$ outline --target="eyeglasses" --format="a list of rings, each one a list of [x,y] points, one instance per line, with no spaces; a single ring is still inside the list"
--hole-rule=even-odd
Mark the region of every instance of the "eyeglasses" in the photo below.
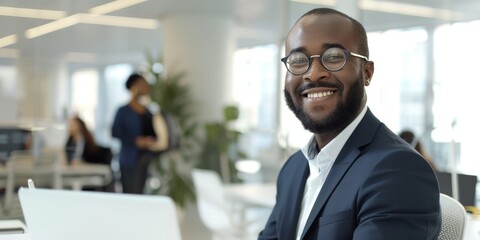
[[[291,74],[295,75],[299,75],[303,74],[309,70],[313,61],[313,58],[320,58],[323,66],[329,71],[334,72],[341,70],[345,65],[348,57],[352,56],[364,59],[364,60],[369,61],[367,57],[337,47],[333,47],[328,49],[321,55],[312,55],[309,57],[301,52],[292,52],[287,56],[281,59],[287,69]]]

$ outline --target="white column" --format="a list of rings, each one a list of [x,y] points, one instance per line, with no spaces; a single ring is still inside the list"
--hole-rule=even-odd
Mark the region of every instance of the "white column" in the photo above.
[[[235,47],[235,42],[233,29],[234,25],[233,18],[230,14],[201,14],[199,13],[191,14],[176,13],[165,17],[162,21],[164,25],[164,47],[163,58],[167,73],[186,72],[184,82],[190,86],[191,93],[196,105],[196,113],[200,121],[205,122],[222,120],[222,108],[230,102],[231,90],[233,55]]]

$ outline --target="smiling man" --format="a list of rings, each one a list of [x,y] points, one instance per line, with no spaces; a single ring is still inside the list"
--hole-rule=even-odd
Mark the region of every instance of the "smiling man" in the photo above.
[[[365,29],[359,22],[336,10],[326,8],[312,9],[302,16],[291,29],[286,40],[286,56],[281,59],[288,71],[285,78],[285,97],[287,104],[308,131],[314,135],[301,150],[291,156],[280,171],[277,181],[276,204],[264,229],[259,236],[260,240],[277,239],[287,240],[302,239],[342,240],[347,239],[390,240],[437,239],[441,224],[438,186],[435,175],[427,161],[376,118],[366,105],[367,99],[365,87],[369,86],[374,72],[374,63],[368,59],[369,53]]]

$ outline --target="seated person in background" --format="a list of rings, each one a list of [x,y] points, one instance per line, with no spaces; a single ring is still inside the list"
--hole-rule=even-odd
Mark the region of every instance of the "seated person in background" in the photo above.
[[[96,163],[110,164],[111,157],[111,153],[109,148],[102,147],[97,145],[92,135],[86,126],[83,120],[77,116],[74,117],[69,120],[69,136],[68,136],[65,148],[68,164],[75,164],[81,161]]]
[[[408,130],[403,130],[403,131],[399,133],[399,136],[413,147],[419,153],[426,159],[431,166],[432,168],[435,172],[438,171],[438,170],[434,162],[430,156],[425,152],[419,140],[412,131]]]
[[[110,148],[98,145],[96,143],[92,135],[86,126],[83,120],[77,116],[75,116],[70,119],[69,124],[69,133],[65,147],[67,159],[69,165],[73,165],[77,164],[82,161],[92,163],[96,163],[105,164],[110,166],[112,157],[112,154]],[[83,188],[83,190],[91,190],[98,191],[115,192],[113,179],[108,184],[102,187],[98,188]]]

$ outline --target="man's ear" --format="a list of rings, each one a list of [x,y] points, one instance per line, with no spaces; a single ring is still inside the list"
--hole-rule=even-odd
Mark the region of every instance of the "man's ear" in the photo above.
[[[374,63],[373,61],[369,61],[367,62],[366,62],[363,70],[364,72],[364,84],[365,86],[369,86],[373,76],[374,70]]]

